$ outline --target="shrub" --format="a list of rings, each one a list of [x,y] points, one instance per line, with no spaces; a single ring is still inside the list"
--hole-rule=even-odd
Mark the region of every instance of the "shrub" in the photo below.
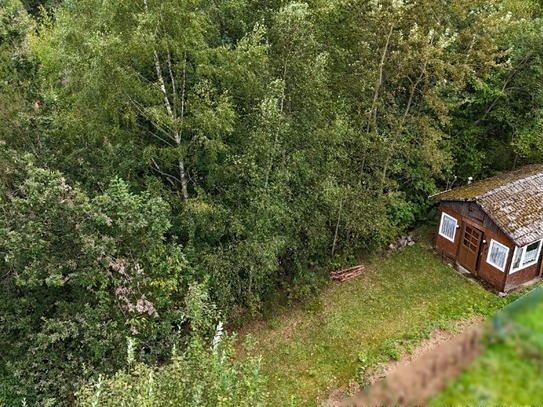
[[[263,383],[260,358],[250,357],[239,362],[234,359],[234,350],[235,335],[221,337],[221,331],[219,327],[212,347],[208,347],[203,339],[197,335],[192,338],[187,348],[181,354],[173,356],[170,363],[159,368],[154,368],[144,364],[132,364],[129,369],[120,371],[108,379],[100,378],[96,381],[82,388],[78,394],[78,402],[82,407],[107,406],[163,406],[167,405],[184,406],[264,406],[266,402],[266,395],[263,391]]]

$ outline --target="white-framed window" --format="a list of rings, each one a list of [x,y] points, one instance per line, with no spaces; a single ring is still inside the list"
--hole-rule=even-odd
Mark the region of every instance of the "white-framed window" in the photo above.
[[[507,260],[509,249],[508,247],[494,240],[491,240],[487,258],[487,262],[501,271],[504,271]]]
[[[443,212],[442,214],[440,227],[439,230],[439,234],[454,243],[454,239],[457,226],[457,220]]]
[[[522,247],[516,247],[515,250],[511,267],[511,273],[515,272],[530,266],[537,263],[541,249],[541,240],[540,240]]]

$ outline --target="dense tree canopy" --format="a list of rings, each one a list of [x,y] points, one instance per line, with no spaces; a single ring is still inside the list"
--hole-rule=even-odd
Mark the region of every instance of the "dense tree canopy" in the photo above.
[[[21,396],[40,403],[67,403],[87,381],[122,369],[117,378],[123,386],[132,373],[126,371],[126,343],[137,344],[136,359],[149,364],[166,362],[175,347],[191,350],[172,367],[217,362],[204,346],[216,319],[258,314],[278,292],[290,300],[302,299],[326,281],[329,266],[347,263],[360,254],[381,248],[403,230],[433,216],[427,196],[469,176],[480,177],[543,159],[543,69],[541,4],[535,1],[348,0],[270,1],[224,0],[84,0],[38,1],[0,0],[0,347],[5,350],[0,367],[0,403],[16,403]],[[239,400],[253,400],[254,389],[231,389]],[[198,395],[188,386],[183,394]],[[139,367],[148,374],[154,368]]]

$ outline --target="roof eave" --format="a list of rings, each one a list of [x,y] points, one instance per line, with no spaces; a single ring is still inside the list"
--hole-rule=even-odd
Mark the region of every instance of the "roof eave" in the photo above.
[[[459,197],[453,198],[441,198],[435,197],[437,198],[432,198],[441,201],[454,202],[452,201],[463,202],[476,202],[476,199],[474,198],[457,198]]]
[[[441,194],[443,194],[452,190],[453,189],[450,189],[443,191],[433,194],[429,196],[428,195],[428,199],[436,199],[437,196]]]

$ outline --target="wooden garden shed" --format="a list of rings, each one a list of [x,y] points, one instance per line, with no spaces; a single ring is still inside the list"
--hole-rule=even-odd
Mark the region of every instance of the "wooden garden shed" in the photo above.
[[[522,284],[541,276],[541,251],[543,235],[543,165],[531,165],[509,173],[475,182],[434,195],[430,197],[439,201],[439,223],[434,245],[437,250],[471,273],[484,280],[501,292],[507,292]]]

